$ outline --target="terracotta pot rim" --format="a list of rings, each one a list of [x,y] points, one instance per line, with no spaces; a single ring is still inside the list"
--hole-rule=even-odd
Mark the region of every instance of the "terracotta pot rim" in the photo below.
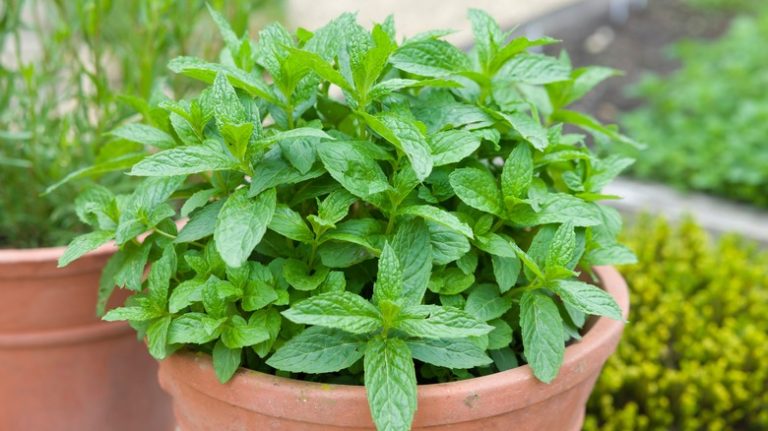
[[[47,247],[19,249],[15,248],[0,249],[0,265],[9,264],[20,264],[46,262],[57,262],[66,249],[66,246],[57,246],[53,247]],[[114,242],[109,242],[92,251],[86,255],[90,256],[110,255],[118,250]]]
[[[476,378],[453,382],[418,385],[419,403],[436,403],[450,394],[463,394],[481,391],[487,393],[511,385],[527,385],[534,388],[526,398],[518,400],[510,400],[509,404],[533,405],[576,386],[592,373],[597,373],[602,366],[602,360],[585,360],[590,354],[615,341],[623,329],[624,323],[606,318],[598,318],[580,341],[568,346],[560,373],[556,379],[549,384],[540,383],[533,375],[530,366],[526,365],[502,372]],[[245,393],[267,385],[279,397],[297,394],[310,398],[332,398],[342,403],[355,399],[365,398],[365,388],[361,386],[328,384],[289,379],[241,368],[229,383],[224,385],[220,384],[211,385],[212,378],[203,374],[212,371],[210,355],[183,351],[168,357],[161,366],[161,385],[165,386],[163,380],[172,378],[213,398],[248,410],[253,401],[235,397],[234,393]],[[626,285],[618,271],[611,267],[596,267],[595,271],[604,289],[616,299],[626,320],[629,310],[629,297]],[[323,423],[324,418],[308,417],[300,411],[291,412],[290,420]],[[417,410],[417,421],[422,426],[431,426],[444,424],[440,418],[420,418]],[[474,412],[466,420],[503,414],[505,410]]]
[[[0,349],[25,349],[38,347],[43,348],[62,345],[74,345],[106,339],[121,337],[134,330],[125,322],[108,322],[98,321],[91,324],[65,328],[59,328],[47,330],[39,330],[27,332],[20,332],[0,333]]]

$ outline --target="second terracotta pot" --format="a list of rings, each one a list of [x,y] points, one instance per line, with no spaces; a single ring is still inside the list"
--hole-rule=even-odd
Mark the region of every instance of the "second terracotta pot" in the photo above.
[[[98,283],[104,263],[115,251],[114,247],[103,247],[63,269],[55,267],[64,248],[52,248],[21,250],[0,250],[0,431],[51,430],[60,431],[171,431],[174,426],[169,400],[156,383],[157,366],[131,328],[126,323],[109,323],[100,321],[95,313]]]
[[[604,318],[594,320],[581,341],[567,348],[563,365],[557,378],[548,385],[535,379],[528,365],[488,376],[444,384],[421,385],[418,389],[418,407],[413,426],[413,430],[488,431],[498,430],[535,431],[580,431],[584,418],[586,402],[603,365],[615,349],[623,329],[623,323]],[[294,430],[299,431],[374,430],[364,387],[312,383],[288,379],[241,369],[228,384],[222,385],[216,379],[209,356],[201,354],[178,353],[160,363],[160,383],[172,395],[176,417],[181,431],[233,431]],[[629,308],[628,290],[624,281],[615,269],[608,267],[596,268],[602,286],[617,300],[626,318]]]

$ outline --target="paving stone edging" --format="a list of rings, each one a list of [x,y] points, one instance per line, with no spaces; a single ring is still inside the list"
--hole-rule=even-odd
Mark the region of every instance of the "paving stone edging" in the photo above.
[[[645,212],[662,215],[673,221],[692,215],[706,230],[718,235],[730,232],[739,234],[768,246],[768,211],[758,209],[749,205],[733,202],[701,193],[685,193],[661,184],[645,182],[624,178],[618,178],[604,189],[603,193],[621,196],[621,200],[605,202],[631,217]]]

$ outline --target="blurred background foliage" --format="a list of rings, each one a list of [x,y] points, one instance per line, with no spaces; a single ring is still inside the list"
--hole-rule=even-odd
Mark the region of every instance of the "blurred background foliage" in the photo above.
[[[688,219],[675,228],[662,219],[643,218],[625,234],[626,243],[637,253],[639,264],[621,268],[630,288],[632,309],[619,349],[608,361],[589,402],[585,430],[619,431],[646,430],[710,431],[723,430],[755,431],[768,429],[768,339],[768,252],[734,236],[726,236],[714,242],[704,230]]]
[[[647,149],[636,156],[638,160],[632,169],[633,174],[641,178],[659,180],[679,188],[702,191],[762,206],[768,206],[768,146],[765,139],[768,134],[768,66],[768,52],[763,41],[768,40],[768,2],[761,1],[705,0],[687,0],[696,5],[709,8],[714,12],[726,8],[743,13],[733,21],[727,33],[713,41],[682,40],[668,50],[683,66],[669,76],[650,75],[633,88],[633,93],[646,103],[643,107],[624,116],[621,120],[630,136],[648,145]]]
[[[183,94],[189,84],[172,78],[165,67],[168,60],[181,54],[209,57],[219,50],[219,41],[203,0],[148,0],[126,1],[92,0],[5,0],[0,3],[0,188],[0,247],[29,247],[63,245],[82,229],[73,211],[74,198],[90,180],[85,179],[67,184],[51,194],[40,196],[47,188],[77,169],[135,150],[130,144],[104,134],[137,113],[147,114],[148,106],[138,101],[165,92]],[[210,4],[228,17],[239,35],[248,28],[252,31],[282,16],[282,2],[278,0],[208,0]],[[100,179],[112,188],[130,187],[130,181],[117,173]]]

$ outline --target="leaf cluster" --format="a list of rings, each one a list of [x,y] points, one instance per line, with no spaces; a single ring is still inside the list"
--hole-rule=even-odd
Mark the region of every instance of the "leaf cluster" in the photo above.
[[[596,202],[607,198],[600,189],[632,161],[618,156],[599,158],[584,145],[583,135],[564,132],[563,124],[571,124],[610,139],[630,141],[613,129],[567,107],[614,71],[601,68],[572,69],[567,59],[529,53],[528,48],[556,42],[551,39],[509,38],[488,15],[475,9],[469,12],[477,47],[469,55],[441,39],[443,32],[428,32],[397,43],[391,18],[367,31],[346,13],[315,32],[301,29],[292,35],[277,23],[262,30],[256,42],[237,34],[213,11],[226,45],[218,64],[191,57],[176,58],[169,68],[210,85],[194,99],[159,103],[169,115],[166,125],[132,125],[119,131],[156,149],[131,166],[129,174],[145,178],[131,195],[114,195],[102,187],[80,196],[77,208],[94,231],[73,241],[62,261],[63,265],[111,239],[121,247],[105,269],[100,311],[114,284],[136,291],[124,307],[108,311],[105,320],[129,320],[146,337],[151,354],[160,359],[183,347],[211,353],[218,378],[227,382],[239,366],[301,378],[365,384],[374,421],[381,430],[408,430],[416,408],[417,373],[423,381],[447,381],[506,370],[526,361],[546,383],[556,378],[567,342],[577,338],[588,313],[622,319],[620,309],[605,291],[576,277],[596,265],[631,262],[635,256],[615,240],[622,222],[615,211]],[[188,218],[179,231],[173,219]],[[152,267],[145,281],[141,276],[148,262]]]

